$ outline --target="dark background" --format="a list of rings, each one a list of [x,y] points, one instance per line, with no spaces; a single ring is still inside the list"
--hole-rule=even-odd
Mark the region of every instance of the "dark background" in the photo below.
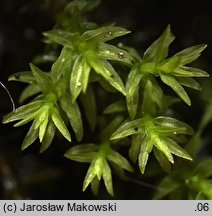
[[[24,198],[37,199],[90,199],[95,198],[90,193],[89,189],[82,194],[81,190],[83,179],[88,165],[79,164],[63,158],[63,154],[71,144],[61,143],[56,140],[52,147],[44,154],[38,154],[39,146],[39,142],[23,152],[20,149],[21,144],[28,127],[14,128],[10,125],[0,125],[0,198],[5,199],[20,199]],[[205,43],[209,45],[202,55],[201,59],[198,63],[200,67],[210,73],[211,69],[212,49],[212,29],[211,25],[212,15],[212,8],[209,1],[190,1],[180,0],[176,1],[146,0],[132,0],[126,1],[102,0],[102,4],[92,12],[88,14],[88,19],[99,24],[110,21],[114,21],[119,25],[131,30],[132,34],[127,38],[126,43],[133,46],[142,53],[161,33],[169,23],[176,38],[176,39],[169,52],[174,53],[187,47],[201,43]],[[29,70],[29,63],[35,55],[41,52],[45,45],[41,41],[42,37],[41,32],[51,29],[54,24],[54,16],[60,1],[54,1],[49,5],[41,0],[0,0],[0,79],[9,89],[14,99],[16,104],[18,104],[18,98],[25,85],[20,83],[7,82],[7,77],[15,72]],[[150,199],[152,191],[150,187],[135,183],[123,182],[113,176],[116,199]],[[196,129],[204,107],[196,98],[196,92],[190,94],[194,105],[190,108],[185,105],[178,107],[178,111],[185,119],[189,123]],[[11,105],[7,96],[3,89],[0,89],[0,113],[1,117],[5,114],[11,111]],[[104,189],[101,189],[100,199],[109,198],[106,194]]]

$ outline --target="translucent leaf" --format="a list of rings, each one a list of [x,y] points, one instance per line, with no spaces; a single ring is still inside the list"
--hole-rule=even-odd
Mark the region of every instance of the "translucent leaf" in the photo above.
[[[201,44],[199,45],[193,46],[185,49],[175,55],[176,56],[180,57],[180,63],[181,65],[185,65],[192,62],[198,58],[203,50],[208,46],[205,44]]]
[[[69,132],[65,124],[58,111],[57,108],[53,108],[52,111],[52,117],[51,115],[52,120],[57,128],[65,138],[69,141],[71,141],[71,137]]]
[[[129,151],[129,156],[133,163],[137,163],[135,162],[137,161],[140,150],[140,147],[143,141],[145,136],[144,137],[144,133],[142,134],[138,134],[132,135],[132,139],[131,144]]]
[[[96,175],[99,180],[100,180],[103,172],[105,168],[105,163],[104,165],[105,160],[104,158],[98,157],[92,161],[90,165],[84,180],[83,185],[83,191],[85,190],[94,178]]]
[[[176,77],[176,79],[181,85],[197,90],[201,90],[201,87],[199,83],[193,79],[188,77]]]
[[[130,72],[127,79],[126,86],[126,98],[128,111],[131,118],[134,119],[136,115],[138,106],[139,92],[139,85],[140,81],[144,75],[144,73],[143,75],[139,69],[138,65],[135,65]]]
[[[80,162],[91,162],[97,155],[97,151],[99,150],[99,146],[98,146],[94,144],[81,144],[74,147],[73,147],[66,152],[64,156],[69,159]]]
[[[56,126],[54,124],[52,120],[48,121],[48,124],[46,129],[45,134],[42,141],[40,151],[40,153],[44,152],[50,145],[52,142],[55,135],[56,130]]]
[[[26,71],[22,72],[19,72],[14,74],[10,76],[9,75],[8,81],[18,81],[26,83],[34,83],[36,82],[35,77],[34,77],[32,72],[30,71]]]
[[[172,72],[173,77],[174,76],[187,77],[209,77],[209,74],[206,72],[200,69],[189,67],[183,66],[181,66],[179,67]]]
[[[166,143],[172,154],[173,154],[179,157],[189,160],[193,160],[191,156],[181,147],[174,141],[171,139],[167,137],[162,137],[164,138],[160,138],[164,140],[165,143],[166,141]]]
[[[185,133],[189,135],[192,135],[194,132],[192,128],[187,124],[174,118],[169,117],[165,116],[161,116],[154,118],[154,120],[153,120],[156,125],[165,126],[165,127],[178,128],[185,128]]]
[[[96,125],[97,118],[96,109],[96,101],[92,86],[90,85],[89,85],[85,94],[81,94],[80,96],[80,100],[83,106],[85,114],[86,117],[91,129],[94,130]]]
[[[174,160],[170,150],[165,141],[158,136],[154,136],[153,140],[151,141],[154,142],[154,146],[164,154],[168,160],[172,163],[174,163]]]
[[[33,143],[38,137],[38,128],[36,129],[34,129],[34,125],[35,121],[34,121],[31,126],[30,129],[24,139],[22,145],[21,149],[23,150],[25,149]]]
[[[125,95],[125,89],[123,83],[121,79],[112,66],[108,61],[100,59],[100,58],[92,56],[92,58],[89,58],[89,62],[96,72],[97,73],[104,77],[110,84],[111,85],[119,91],[124,95]]]
[[[160,74],[161,80],[166,84],[171,87],[184,102],[190,106],[191,104],[190,98],[189,97],[183,87],[178,83],[176,79],[169,75]]]
[[[158,84],[156,80],[153,79],[151,82],[151,86],[152,85],[150,89],[151,90],[150,95],[152,99],[152,101],[156,102],[156,103],[161,110],[163,106],[163,96],[164,98],[163,92],[161,88]]]
[[[84,40],[92,40],[96,42],[105,42],[114,39],[114,38],[122,36],[127,34],[131,32],[125,29],[120,27],[110,26],[105,26],[94,30],[90,30],[83,33],[82,38]]]
[[[76,39],[76,35],[72,33],[65,31],[57,29],[53,29],[55,30],[51,30],[43,33],[43,34],[47,39],[48,37],[48,42],[51,43],[56,43],[70,48],[73,49],[73,41],[77,40]]]
[[[142,174],[144,174],[144,173],[146,166],[148,160],[149,154],[152,150],[154,142],[153,144],[151,137],[146,137],[143,141],[141,145],[138,159],[139,168]]]
[[[171,173],[171,165],[169,161],[165,155],[160,151],[156,148],[153,148],[153,151],[155,156],[161,167],[165,172],[170,173]]]
[[[104,109],[103,113],[105,114],[109,114],[113,113],[122,112],[126,110],[126,105],[124,101],[122,100],[120,101],[118,101],[111,104]]]
[[[51,78],[49,74],[42,71],[37,67],[35,65],[31,64],[30,63],[30,67],[38,85],[41,89],[43,93],[47,93],[52,92],[52,91],[54,88],[53,84],[51,80]]]
[[[61,52],[60,55],[57,60],[56,60],[52,66],[51,71],[52,75],[56,80],[57,82],[60,79],[61,75],[65,73],[66,70],[69,70],[73,63],[72,64],[74,54],[73,54],[72,50],[67,47],[64,47]]]
[[[162,60],[167,57],[168,53],[168,49],[170,44],[171,44],[175,37],[172,35],[169,24],[167,27],[160,37],[148,48],[144,54],[144,56],[143,60],[147,62],[150,61],[154,61],[158,62],[158,61]]]
[[[155,114],[156,108],[154,99],[153,94],[153,86],[150,80],[149,79],[146,83],[144,90],[143,100],[142,101],[142,105],[141,110],[142,108],[142,113],[145,114],[152,116]],[[155,94],[155,97],[159,96]]]
[[[60,99],[61,106],[64,111],[67,115],[69,119],[71,125],[75,133],[77,140],[80,141],[82,139],[83,135],[83,126],[81,114],[80,110],[77,103],[72,103],[70,96],[66,94],[67,95],[63,95]]]
[[[116,164],[120,167],[128,171],[132,172],[133,170],[132,166],[130,164],[127,159],[122,156],[122,155],[115,151],[111,149],[110,150],[108,153],[107,158],[110,162],[111,161]]]
[[[41,122],[39,128],[39,139],[41,143],[43,139],[46,132],[47,127],[49,119],[48,118],[49,112],[48,108],[45,112],[44,110],[42,114],[44,117],[44,119],[39,118],[40,122]]]
[[[119,61],[126,64],[127,65],[132,65],[134,61],[134,58],[126,51],[122,49],[116,47],[112,45],[104,43],[100,43],[99,47],[98,48],[98,55],[102,58],[106,58],[104,59],[110,60]]]
[[[127,136],[134,134],[143,133],[144,131],[144,126],[146,122],[145,119],[141,118],[134,120],[126,123],[120,126],[112,135],[110,139],[112,140],[126,137]]]
[[[83,185],[83,191],[85,191],[89,184],[92,182],[96,175],[95,170],[95,161],[94,159],[91,163],[91,165],[90,165],[84,180]]]
[[[180,57],[176,56],[169,58],[165,60],[165,61],[161,63],[160,68],[159,66],[160,70],[161,70],[167,73],[170,73],[171,72],[179,66],[180,62]]]
[[[38,100],[31,102],[18,108],[12,112],[5,116],[4,115],[3,122],[3,123],[7,123],[18,120],[23,119],[27,117],[32,115],[35,112],[39,110],[42,105],[42,101],[41,100]]]
[[[91,67],[88,64],[85,58],[84,59],[82,55],[79,55],[75,61],[73,67],[71,75],[70,87],[72,98],[72,102],[74,102],[82,90],[85,92],[88,84],[89,75]]]
[[[32,113],[17,123],[13,125],[15,126],[13,127],[18,127],[28,123],[29,122],[36,118],[37,114],[39,111],[39,110]]]
[[[187,130],[186,132],[187,129],[184,127],[169,127],[161,126],[157,126],[154,128],[154,132],[155,131],[160,134],[163,135],[170,135],[174,134],[175,135],[183,133],[181,134],[187,134]]]
[[[25,88],[21,93],[19,100],[20,103],[22,103],[27,99],[30,97],[31,97],[41,92],[41,90],[39,86],[32,84],[31,84]]]
[[[108,164],[106,160],[103,160],[103,167],[102,178],[103,176],[104,183],[109,194],[112,196],[114,195],[113,191],[113,187],[112,178],[110,166]]]

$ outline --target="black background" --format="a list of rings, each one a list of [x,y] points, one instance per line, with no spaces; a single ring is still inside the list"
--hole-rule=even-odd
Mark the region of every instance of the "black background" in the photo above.
[[[110,21],[114,21],[119,25],[124,27],[132,31],[131,35],[126,38],[126,43],[133,46],[142,53],[150,44],[154,40],[158,37],[169,23],[176,38],[176,40],[169,51],[174,53],[190,46],[202,43],[208,44],[207,48],[204,52],[199,63],[202,69],[206,70],[210,73],[211,69],[212,49],[212,29],[211,25],[212,17],[212,9],[210,1],[191,1],[179,0],[175,1],[147,0],[135,0],[125,1],[103,0],[101,5],[88,15],[88,19],[99,24]],[[39,148],[39,143],[34,144],[28,149],[23,152],[20,151],[21,142],[29,126],[15,129],[10,125],[1,125],[0,128],[0,198],[5,199],[27,198],[36,199],[90,199],[95,198],[90,193],[89,189],[84,193],[80,192],[84,176],[86,172],[87,166],[70,161],[63,157],[63,153],[71,144],[63,143],[54,143],[55,147],[50,148],[46,153],[40,155],[37,153]],[[25,85],[20,83],[7,82],[7,77],[15,72],[29,70],[29,63],[34,55],[42,51],[44,45],[41,41],[42,37],[41,32],[51,29],[54,24],[55,2],[49,7],[45,6],[44,1],[34,0],[0,0],[0,80],[8,87],[17,105],[18,97]],[[151,198],[151,189],[147,187],[134,183],[121,182],[118,178],[114,177],[115,199],[147,199]],[[179,107],[179,111],[184,118],[196,129],[202,113],[203,106],[195,99],[196,95],[191,95],[193,103],[193,107],[189,108],[185,106]],[[0,89],[0,115],[2,116],[11,110],[11,105],[7,96],[3,89]],[[99,198],[109,198],[103,189]],[[13,182],[13,187],[6,190],[8,182]],[[2,170],[7,167],[9,171]]]

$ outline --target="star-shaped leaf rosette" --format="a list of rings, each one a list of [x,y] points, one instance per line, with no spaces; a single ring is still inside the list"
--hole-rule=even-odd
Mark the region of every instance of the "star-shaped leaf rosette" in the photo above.
[[[48,43],[54,43],[59,44],[63,46],[62,52],[55,65],[59,64],[66,69],[67,65],[69,65],[71,60],[73,65],[71,69],[69,69],[70,75],[70,90],[72,97],[72,103],[76,100],[78,96],[81,92],[85,93],[88,85],[91,71],[95,72],[99,76],[97,76],[96,80],[99,81],[103,79],[107,83],[113,87],[124,95],[126,94],[124,85],[120,77],[111,64],[108,60],[118,61],[130,66],[133,64],[134,60],[132,56],[126,51],[115,46],[111,45],[106,42],[115,38],[128,34],[130,31],[120,27],[112,26],[106,26],[95,29],[86,31],[82,34],[77,33],[73,33],[61,30],[54,30],[43,33]],[[57,70],[53,68],[54,73],[57,80],[62,76],[65,70]]]
[[[90,144],[81,144],[71,148],[71,149],[66,152],[65,157],[72,160],[85,163],[90,163],[87,173],[84,180],[83,187],[83,192],[91,183],[91,188],[94,194],[98,193],[99,184],[101,179],[103,179],[106,188],[109,194],[113,196],[113,187],[111,170],[110,165],[116,166],[120,169],[123,169],[132,172],[133,169],[127,159],[115,150],[113,149],[116,145],[111,141],[109,139],[114,130],[118,127],[123,120],[124,117],[118,116],[102,131],[100,141],[98,144],[88,143]]]
[[[186,49],[170,57],[167,58],[170,44],[174,41],[175,38],[171,32],[169,25],[159,38],[154,42],[149,47],[144,54],[142,59],[138,63],[133,66],[128,78],[126,85],[126,91],[127,105],[130,116],[132,119],[136,117],[139,100],[139,85],[143,79],[147,79],[152,76],[160,77],[161,81],[173,89],[175,92],[186,104],[191,105],[190,99],[185,90],[183,86],[198,90],[202,89],[199,84],[199,83],[194,80],[193,77],[209,77],[208,73],[200,69],[195,68],[186,66],[188,64],[192,62],[198,58],[203,50],[206,48],[206,44],[197,45]]]
[[[32,125],[25,138],[22,145],[22,149],[24,149],[31,145],[38,137],[41,143],[41,147],[40,152],[45,151],[50,145],[55,135],[57,128],[63,136],[69,141],[71,141],[71,136],[67,128],[64,118],[61,114],[61,111],[65,112],[65,117],[69,120],[72,127],[75,133],[77,140],[80,141],[83,135],[83,129],[81,115],[79,108],[76,102],[74,103],[71,102],[71,96],[64,92],[64,84],[58,83],[56,86],[49,73],[43,72],[37,67],[32,64],[30,65],[32,72],[21,72],[11,76],[8,80],[18,80],[24,82],[31,83],[30,88],[35,88],[37,93],[39,92],[39,95],[31,102],[18,108],[14,111],[4,117],[3,123],[7,123],[15,121],[20,121],[13,126],[17,127],[26,124],[31,121],[33,121]],[[28,97],[27,93],[25,96]]]
[[[186,139],[185,135],[193,135],[193,130],[190,126],[185,123],[174,118],[157,114],[157,109],[162,102],[165,96],[156,88],[149,79],[145,85],[142,103],[141,108],[142,113],[139,118],[137,118],[134,120],[126,120],[111,136],[110,140],[122,139],[130,135],[132,139],[131,144],[129,151],[129,155],[130,159],[134,162],[138,161],[139,166],[141,173],[144,173],[150,153],[153,151],[157,160],[165,171],[170,172],[171,168],[170,163],[174,163],[173,155],[189,160],[192,160],[191,156],[177,143],[183,143]]]

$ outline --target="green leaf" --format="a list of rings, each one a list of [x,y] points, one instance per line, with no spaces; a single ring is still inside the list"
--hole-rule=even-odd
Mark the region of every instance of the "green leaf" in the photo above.
[[[58,111],[57,108],[54,107],[52,110],[52,114],[51,116],[52,120],[57,128],[66,139],[71,142],[71,137],[69,132],[65,124]]]
[[[188,77],[176,77],[177,83],[178,81],[181,85],[197,90],[201,90],[201,87],[199,83],[193,79]]]
[[[75,61],[73,67],[71,75],[70,87],[72,98],[72,102],[74,102],[82,90],[83,90],[84,93],[86,91],[89,79],[89,75],[91,68],[88,64],[85,58],[81,55],[79,55]]]
[[[103,176],[104,183],[109,194],[112,196],[114,195],[113,189],[112,178],[110,166],[108,164],[106,160],[103,160],[103,167],[102,178]]]
[[[130,33],[131,32],[125,29],[120,27],[110,26],[105,26],[103,27],[98,28],[94,30],[92,30],[86,31],[86,32],[82,34],[82,39],[85,40],[92,40],[96,42],[105,42],[114,39],[114,38],[122,36]]]
[[[54,63],[52,66],[51,71],[52,77],[54,77],[56,81],[59,81],[60,77],[66,72],[64,71],[70,70],[71,67],[73,63],[73,57],[74,55],[72,50],[67,47],[64,47],[61,52],[59,57],[58,58]]]
[[[131,118],[134,119],[136,115],[138,106],[139,92],[139,85],[140,81],[143,77],[144,76],[139,69],[138,65],[134,65],[136,66],[133,66],[128,76],[126,84],[126,98],[128,111]]]
[[[119,91],[124,95],[125,95],[125,89],[123,83],[121,79],[112,66],[108,61],[101,59],[98,57],[91,56],[93,57],[89,57],[89,62],[92,67],[93,67],[96,72],[97,73],[104,77],[110,84],[111,85]]]
[[[126,123],[120,126],[112,135],[110,139],[112,140],[116,139],[123,138],[125,137],[133,134],[144,133],[144,126],[146,122],[145,119],[141,118],[134,120]]]
[[[132,166],[130,164],[127,159],[122,156],[122,155],[115,151],[111,149],[110,150],[108,153],[107,158],[110,162],[111,161],[116,164],[120,167],[128,171],[132,172],[133,170]]]
[[[105,159],[100,157],[98,157],[92,161],[90,165],[84,180],[83,185],[83,191],[85,191],[85,190],[94,178],[96,175],[99,181],[101,178],[101,176],[103,172],[104,167],[103,169],[104,164],[103,164]]]
[[[38,111],[31,113],[32,114],[28,116],[23,119],[17,123],[12,126],[17,127],[18,127],[28,123],[29,122],[36,118],[36,117],[39,112],[39,109]]]
[[[34,121],[31,126],[30,129],[24,139],[22,145],[21,149],[23,150],[25,149],[33,143],[38,137],[38,129],[39,128],[35,129],[34,128],[35,121]]]
[[[179,56],[174,56],[170,58],[169,58],[162,62],[160,66],[159,65],[159,69],[165,72],[165,73],[169,73],[173,71],[174,70],[179,67],[180,61],[181,60]]]
[[[154,124],[166,127],[175,128],[184,128],[185,130],[185,134],[190,135],[192,135],[194,132],[192,128],[187,124],[174,118],[169,117],[165,116],[159,116],[153,119],[154,123]]]
[[[143,132],[142,134],[138,134],[132,135],[131,145],[129,151],[129,156],[133,163],[136,163],[137,160],[139,155],[140,149],[140,147],[143,141],[145,136]]]
[[[47,42],[50,43],[55,43],[71,48],[69,49],[74,49],[73,45],[73,41],[75,41],[77,37],[76,34],[65,31],[58,29],[53,29],[55,30],[51,30],[43,33],[44,36],[48,39]]]
[[[85,94],[81,94],[80,96],[80,100],[83,106],[85,114],[86,117],[92,131],[95,129],[97,119],[96,106],[96,102],[95,95],[93,90],[92,85],[89,85]]]
[[[156,148],[153,148],[153,151],[155,156],[161,167],[165,172],[170,173],[171,173],[171,165],[169,161],[165,155],[160,151]]]
[[[112,45],[104,43],[100,43],[99,47],[98,48],[98,53],[99,57],[109,60],[119,61],[127,65],[131,66],[134,62],[134,58],[126,51],[122,49],[116,47]]]
[[[172,35],[169,24],[167,27],[160,37],[148,48],[144,54],[144,58],[142,59],[146,62],[153,61],[159,62],[158,61],[162,60],[167,57],[168,53],[168,49],[170,44],[171,44],[175,37]]]
[[[160,74],[160,77],[163,82],[172,88],[183,101],[190,106],[191,104],[190,98],[189,97],[183,87],[178,83],[176,79],[169,75]]]
[[[39,118],[38,116],[39,126],[39,139],[41,143],[43,139],[46,132],[47,127],[49,119],[49,107],[47,106],[45,106],[41,108],[39,112]],[[36,126],[35,127],[36,129]]]
[[[82,141],[81,140],[83,136],[83,126],[81,114],[80,110],[77,103],[72,103],[71,99],[69,95],[65,94],[60,99],[61,106],[64,111],[67,115],[69,119],[71,125],[75,133],[76,137],[78,141]]]
[[[14,74],[10,76],[9,75],[8,81],[18,81],[26,83],[36,83],[35,77],[34,77],[32,72],[30,71],[25,71],[23,72],[19,72]]]
[[[169,136],[167,135],[171,135],[175,134],[173,135],[182,134],[187,134],[186,128],[184,127],[172,127],[160,126],[156,126],[155,128],[154,126],[154,131],[162,135]]]
[[[174,163],[174,160],[170,150],[165,141],[160,137],[156,135],[155,137],[154,135],[152,142],[154,142],[154,146],[164,154],[168,160],[172,163]]]
[[[28,104],[22,106],[18,108],[12,112],[5,116],[4,115],[3,122],[4,124],[7,123],[18,120],[26,118],[32,115],[39,110],[42,105],[42,101],[40,100],[36,100],[32,102],[31,102]]]
[[[104,114],[108,114],[120,112],[126,111],[126,105],[124,101],[122,100],[115,102],[106,107],[103,112]]]
[[[54,88],[51,78],[49,74],[42,71],[37,67],[35,65],[31,64],[30,63],[30,67],[32,71],[34,77],[35,77],[37,84],[41,89],[43,93],[47,93],[52,92]]]
[[[40,87],[34,84],[31,84],[29,85],[22,91],[20,96],[19,98],[19,102],[22,103],[27,99],[30,97],[31,97],[41,92],[41,91]]]
[[[167,137],[164,137],[160,139],[163,139],[165,143],[167,143],[168,148],[170,149],[171,153],[179,157],[189,160],[193,160],[191,156],[181,147],[174,141],[171,139]]]
[[[48,124],[46,129],[45,134],[42,141],[40,151],[40,153],[44,152],[50,145],[52,142],[56,132],[56,127],[51,119],[49,122],[48,120]]]
[[[99,146],[94,144],[80,144],[80,145],[73,147],[66,152],[64,156],[69,159],[80,162],[91,162],[97,155],[97,151],[99,150]]]
[[[154,116],[155,114],[156,108],[154,99],[155,99],[160,103],[158,100],[158,95],[155,93],[153,93],[153,85],[151,81],[149,79],[146,83],[144,90],[143,97],[142,105],[141,109],[143,114],[147,114],[151,116]]]
[[[189,67],[183,66],[181,66],[179,67],[172,72],[173,77],[174,76],[187,77],[209,77],[209,74],[203,70],[196,68]]]
[[[153,141],[150,136],[149,138],[148,135],[143,141],[140,148],[140,154],[139,152],[138,162],[141,173],[144,174],[144,173],[146,166],[148,160],[149,154],[152,150],[154,142],[153,144],[152,140]]]
[[[208,46],[205,44],[201,44],[199,45],[193,46],[185,49],[175,55],[176,56],[180,57],[180,63],[181,65],[185,65],[192,62],[198,58],[203,50]]]

